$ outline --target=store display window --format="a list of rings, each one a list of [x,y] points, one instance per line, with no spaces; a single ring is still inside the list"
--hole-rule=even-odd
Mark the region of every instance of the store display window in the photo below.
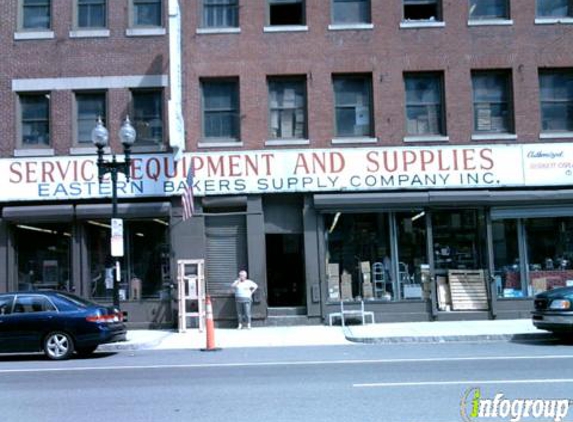
[[[535,218],[524,220],[527,241],[528,294],[532,296],[544,291],[566,286],[573,286],[573,218],[568,217],[562,218]]]
[[[518,237],[518,220],[501,220],[492,222],[492,232],[494,264],[494,274],[496,293],[499,298],[516,298],[523,297],[526,293],[523,288],[521,275],[522,273],[519,256]]]
[[[395,213],[397,231],[398,261],[398,280],[400,284],[400,298],[408,300],[413,299],[425,299],[428,293],[427,286],[423,286],[421,276],[421,266],[428,263],[427,258],[427,245],[426,212],[422,210],[417,210],[413,211]]]
[[[168,228],[168,222],[159,218],[147,220],[124,220],[124,256],[121,260],[121,280],[119,292],[120,300],[136,300],[160,297],[161,293],[170,283]],[[111,300],[113,292],[114,260],[110,255],[110,231],[109,220],[91,220],[86,222],[89,267],[91,274],[91,297],[101,300]]]
[[[15,225],[14,235],[18,274],[18,290],[44,290],[51,289],[75,292],[75,284],[71,277],[71,250],[72,228],[70,224],[47,224],[28,223]]]

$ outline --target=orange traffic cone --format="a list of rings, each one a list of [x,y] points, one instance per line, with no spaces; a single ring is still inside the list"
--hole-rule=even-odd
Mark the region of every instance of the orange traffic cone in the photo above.
[[[206,312],[206,348],[202,348],[201,351],[218,351],[222,349],[215,346],[215,332],[212,307],[210,296],[207,296],[205,304]]]

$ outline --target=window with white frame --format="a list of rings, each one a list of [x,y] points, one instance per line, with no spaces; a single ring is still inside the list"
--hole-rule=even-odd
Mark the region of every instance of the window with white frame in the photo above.
[[[371,23],[371,9],[370,0],[332,0],[332,22],[336,25],[361,24],[366,24]]]
[[[305,0],[268,0],[268,25],[274,26],[305,25]]]
[[[239,27],[239,9],[238,0],[202,0],[202,28],[235,28]]]
[[[269,97],[270,139],[306,139],[307,135],[306,120],[306,81],[304,77],[274,77],[268,79]]]
[[[569,132],[573,131],[573,70],[567,69],[565,70],[544,70],[539,72],[540,90],[541,123],[543,132]]]
[[[407,73],[404,75],[406,96],[406,110],[407,134],[411,136],[420,136],[445,135],[445,124],[443,92],[443,78],[441,73]]]
[[[441,0],[403,0],[403,15],[405,21],[417,21],[421,20],[434,21],[442,21]]]
[[[163,144],[163,94],[161,90],[146,89],[142,90],[132,90],[133,117],[133,124],[137,132],[136,145],[152,145],[154,146]]]
[[[474,118],[474,132],[478,134],[483,133],[513,133],[513,115],[511,81],[511,76],[509,72],[503,71],[476,71],[472,73],[473,98]]]
[[[132,0],[132,23],[133,27],[158,27],[162,26],[162,0]]]
[[[19,98],[20,114],[21,147],[25,147],[50,146],[50,95],[47,93],[35,93],[33,94],[20,94]]]
[[[509,0],[469,0],[469,20],[506,20],[510,18]]]
[[[102,92],[83,92],[75,94],[76,104],[76,123],[77,127],[76,134],[76,139],[79,144],[91,144],[91,132],[99,118],[101,118],[105,127],[106,115],[106,95]]]
[[[208,79],[201,82],[202,92],[203,128],[203,139],[206,141],[239,141],[239,85],[237,79]]]
[[[550,18],[569,17],[573,17],[573,0],[536,0],[536,14],[538,18]]]
[[[372,111],[372,79],[370,75],[334,75],[333,80],[335,103],[335,137],[373,137]]]
[[[107,15],[106,9],[107,7],[107,0],[77,0],[77,26],[80,28],[105,28]]]
[[[22,16],[21,25],[22,29],[29,30],[43,30],[50,29],[51,25],[51,0],[21,0],[21,5],[22,9],[21,12]]]

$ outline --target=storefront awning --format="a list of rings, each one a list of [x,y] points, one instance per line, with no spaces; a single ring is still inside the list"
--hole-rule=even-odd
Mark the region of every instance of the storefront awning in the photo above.
[[[573,217],[573,205],[553,205],[549,206],[527,206],[505,207],[493,207],[491,210],[491,217],[493,220],[524,218],[543,218],[566,217]]]
[[[150,203],[126,203],[118,204],[118,214],[120,218],[123,217],[136,218],[170,216],[171,203],[167,202],[152,202]],[[79,219],[106,218],[110,218],[112,213],[112,208],[111,204],[82,204],[76,206],[76,217]]]
[[[4,207],[2,211],[2,216],[6,221],[17,222],[68,222],[73,219],[74,211],[73,205],[47,205],[45,206],[24,206]]]
[[[462,190],[407,192],[391,192],[385,193],[377,192],[314,194],[314,201],[315,208],[322,211],[332,211],[348,210],[359,211],[403,209],[416,207],[417,208],[431,206],[499,206],[509,208],[509,203],[518,206],[525,206],[529,209],[537,204],[560,203],[564,201],[573,201],[573,190],[567,189],[555,189],[553,190]],[[549,208],[555,208],[560,206],[552,206]],[[560,213],[566,213],[562,209]]]

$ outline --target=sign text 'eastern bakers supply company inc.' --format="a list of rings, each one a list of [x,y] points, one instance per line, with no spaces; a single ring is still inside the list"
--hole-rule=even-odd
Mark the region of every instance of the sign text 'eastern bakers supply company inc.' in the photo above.
[[[563,143],[559,149],[554,143],[549,151],[545,145],[535,144],[526,147],[518,145],[444,146],[437,147],[324,149],[320,150],[275,150],[187,153],[176,163],[170,154],[135,155],[132,160],[130,182],[120,178],[118,192],[119,197],[141,197],[178,195],[183,192],[188,170],[194,168],[194,194],[198,196],[212,195],[334,191],[357,191],[411,189],[485,188],[512,186],[538,185],[538,181],[551,185],[561,184],[555,178],[561,174],[567,180],[566,170],[573,171],[573,148]],[[0,194],[1,201],[73,199],[84,199],[111,196],[111,182],[106,178],[102,184],[98,184],[96,156],[67,156],[12,159],[0,159],[0,174],[5,182]]]

